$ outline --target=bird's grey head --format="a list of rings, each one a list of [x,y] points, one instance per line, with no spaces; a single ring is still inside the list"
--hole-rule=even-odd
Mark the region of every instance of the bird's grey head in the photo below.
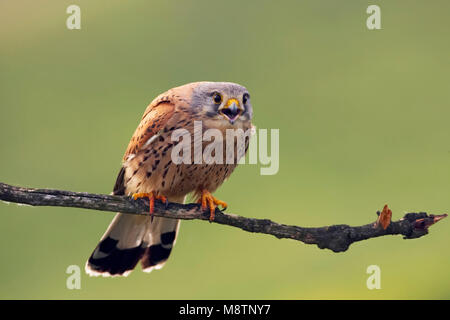
[[[253,113],[249,94],[247,89],[239,84],[228,82],[201,82],[193,89],[192,102],[192,106],[200,112],[204,114],[204,116],[212,120],[225,121],[232,125],[250,121]]]

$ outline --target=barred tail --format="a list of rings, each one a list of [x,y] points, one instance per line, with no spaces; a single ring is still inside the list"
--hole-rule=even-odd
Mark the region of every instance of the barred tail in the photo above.
[[[176,239],[179,227],[179,220],[157,217],[127,214],[117,213],[104,235],[86,263],[85,269],[88,274],[94,276],[127,276],[136,266],[140,260],[144,272],[149,272],[154,269],[159,269],[163,267],[170,254]]]

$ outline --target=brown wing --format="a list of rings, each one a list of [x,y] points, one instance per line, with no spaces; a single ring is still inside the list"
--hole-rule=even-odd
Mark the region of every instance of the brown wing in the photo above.
[[[163,129],[168,120],[173,116],[175,108],[172,103],[166,101],[158,102],[150,104],[145,111],[141,121],[131,139],[124,156],[125,161],[130,154],[136,154],[149,139]],[[119,171],[113,191],[113,194],[118,195],[124,195],[126,187],[124,179],[125,173],[125,169],[123,166]]]
[[[117,177],[116,180],[113,191],[114,196],[115,195],[125,195],[125,189],[126,189],[124,181],[125,169],[126,168],[122,167],[121,168]]]
[[[136,154],[145,144],[149,140],[165,127],[168,121],[174,116],[176,104],[179,109],[188,108],[193,89],[198,83],[193,83],[187,85],[172,89],[160,95],[154,99],[146,109],[139,125],[135,131],[124,155],[124,162],[132,154]],[[118,175],[114,189],[114,194],[124,194],[126,189],[125,176],[125,169],[123,166]]]
[[[150,105],[145,112],[143,117],[132,138],[129,144],[124,156],[125,161],[130,154],[136,154],[146,142],[150,139],[161,130],[162,130],[168,121],[173,115],[175,111],[175,105],[169,102],[163,102],[156,105]]]

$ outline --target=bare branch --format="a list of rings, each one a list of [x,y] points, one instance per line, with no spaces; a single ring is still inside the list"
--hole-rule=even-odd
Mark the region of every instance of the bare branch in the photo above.
[[[326,248],[336,252],[346,251],[352,243],[372,238],[388,235],[403,235],[404,239],[418,238],[427,234],[430,226],[447,216],[447,214],[438,215],[428,214],[424,212],[416,213],[408,213],[400,220],[391,222],[385,229],[377,223],[372,223],[361,226],[335,225],[315,228],[294,226],[281,224],[265,219],[247,218],[232,214],[226,214],[216,208],[215,218],[212,222],[232,226],[250,232],[269,234],[279,238],[287,238],[301,241],[307,244],[315,244],[322,249]],[[149,211],[148,201],[141,199],[135,201],[128,197],[120,196],[92,194],[48,189],[36,189],[17,187],[0,183],[0,200],[36,206],[51,206],[83,208],[96,210],[148,215]],[[158,201],[155,204],[154,216],[190,220],[209,220],[209,212],[203,212],[198,204],[185,204],[169,203],[168,207]]]

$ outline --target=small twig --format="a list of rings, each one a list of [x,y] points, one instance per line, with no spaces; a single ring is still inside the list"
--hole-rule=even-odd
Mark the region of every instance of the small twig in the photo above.
[[[437,215],[428,214],[424,212],[416,213],[408,213],[400,220],[391,222],[385,229],[377,224],[371,223],[361,226],[336,225],[314,228],[310,228],[280,224],[267,219],[247,218],[232,214],[226,214],[216,208],[214,222],[239,228],[251,232],[269,234],[279,238],[287,238],[301,241],[307,244],[315,244],[322,249],[326,248],[336,252],[346,251],[352,243],[372,238],[388,235],[403,235],[405,239],[418,238],[427,234],[430,226],[447,216],[447,214]],[[17,187],[0,183],[0,200],[37,206],[75,207],[96,210],[149,215],[148,201],[141,199],[135,201],[128,197],[120,196],[92,194],[48,189],[36,189]],[[209,212],[203,212],[198,204],[185,204],[169,203],[167,208],[161,202],[156,202],[154,216],[190,220],[209,220]]]

